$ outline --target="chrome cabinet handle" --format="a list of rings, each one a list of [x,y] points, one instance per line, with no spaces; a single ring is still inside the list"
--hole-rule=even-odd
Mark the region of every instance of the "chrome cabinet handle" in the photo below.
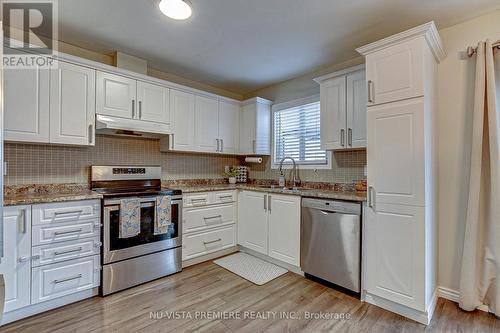
[[[271,197],[273,196],[269,195],[268,196],[268,211],[271,212]]]
[[[373,187],[371,186],[369,186],[368,193],[368,206],[371,208],[373,208]]]
[[[341,146],[344,147],[345,145],[345,130],[343,129],[341,129],[341,134],[340,132],[341,138],[340,138],[341,140]]]
[[[212,241],[204,242],[206,241],[202,242],[206,245],[222,241],[222,239],[220,238],[217,239]]]
[[[253,153],[256,153],[256,140],[254,140],[252,141],[253,149]]]
[[[102,243],[100,242],[96,242],[93,246],[97,248],[100,248],[102,245]]]
[[[370,103],[374,103],[373,92],[374,92],[373,87],[374,89],[374,85],[372,80],[368,80],[368,102]]]
[[[348,145],[352,147],[352,130],[350,127],[348,130]]]
[[[93,129],[93,124],[89,124],[88,133],[89,139],[88,137],[88,142],[89,144],[93,144],[93,138],[94,134]]]
[[[58,252],[60,251],[56,251],[53,253],[55,257],[56,256],[67,254],[78,252],[82,251],[83,249],[84,248],[80,247],[75,249],[63,251]]]
[[[139,106],[139,119],[142,119],[142,101],[140,101],[138,102]]]
[[[70,281],[78,279],[82,277],[83,275],[81,274],[79,274],[73,277],[66,278],[58,280],[57,279],[52,282],[56,284],[57,284]]]
[[[69,234],[82,232],[84,230],[80,228],[80,229],[65,231],[58,231],[54,232],[54,235],[64,235]]]
[[[216,152],[220,152],[220,140],[218,139],[216,139],[217,149],[216,147]]]
[[[20,212],[19,228],[19,232],[23,234],[24,234],[27,232],[27,228],[26,213],[25,209],[22,209]]]
[[[23,256],[23,257],[18,258],[17,262],[18,261],[20,263],[28,262],[30,259],[30,257]]]
[[[136,100],[132,99],[132,118],[135,118],[135,101]]]
[[[269,196],[265,195],[264,196],[264,210],[267,211],[267,197]]]
[[[175,143],[174,138],[174,134],[171,134],[171,149],[175,149],[175,148],[174,141]]]
[[[214,219],[222,219],[222,215],[216,215],[218,216],[207,217],[202,218],[205,220]]]
[[[233,196],[231,195],[226,195],[224,196],[220,196],[220,198],[221,200],[226,199],[231,199],[232,201]]]
[[[224,144],[223,139],[220,139],[221,145],[220,153],[221,152],[225,151],[224,150]]]
[[[77,209],[79,210],[63,211],[56,211],[55,210],[54,215],[58,215],[73,214],[79,214],[83,213],[83,210],[81,209]]]

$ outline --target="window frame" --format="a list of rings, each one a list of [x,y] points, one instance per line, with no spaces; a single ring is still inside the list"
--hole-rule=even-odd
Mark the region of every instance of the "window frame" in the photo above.
[[[275,114],[276,112],[291,108],[313,103],[320,102],[320,94],[315,95],[290,101],[277,104],[273,104],[271,108],[271,152],[271,169],[278,169],[280,164],[275,161],[275,147],[276,143],[275,130]],[[328,169],[332,169],[332,152],[326,149],[326,164],[297,164],[298,169],[314,169],[312,170],[320,169],[324,170]],[[283,164],[283,169],[292,169],[293,164],[290,160],[286,160]]]

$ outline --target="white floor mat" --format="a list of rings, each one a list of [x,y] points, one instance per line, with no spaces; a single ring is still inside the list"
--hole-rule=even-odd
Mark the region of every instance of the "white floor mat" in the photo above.
[[[257,285],[263,285],[276,278],[288,272],[288,270],[242,252],[241,252],[215,260],[214,263],[228,270]]]

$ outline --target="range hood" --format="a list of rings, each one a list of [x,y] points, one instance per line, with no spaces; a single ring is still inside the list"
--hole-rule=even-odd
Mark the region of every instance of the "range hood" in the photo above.
[[[139,120],[116,117],[111,116],[97,115],[96,118],[96,134],[103,134],[125,136],[131,137],[154,138],[161,138],[162,136],[171,134],[170,125]]]

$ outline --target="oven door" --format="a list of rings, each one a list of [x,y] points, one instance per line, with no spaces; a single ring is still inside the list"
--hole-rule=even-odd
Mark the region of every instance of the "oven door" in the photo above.
[[[119,238],[119,224],[120,200],[114,199],[104,200],[103,217],[103,264],[115,262],[177,247],[182,246],[182,228],[181,224],[182,218],[182,196],[172,197],[171,206],[171,224],[167,233],[162,235],[154,235],[155,201],[157,197],[148,197],[140,198],[141,208],[141,231],[138,236],[127,238]]]

